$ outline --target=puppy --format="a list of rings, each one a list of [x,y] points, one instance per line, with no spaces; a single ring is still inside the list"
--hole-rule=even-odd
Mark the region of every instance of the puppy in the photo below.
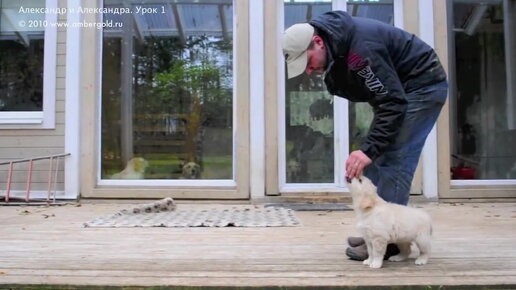
[[[366,243],[369,258],[363,262],[373,268],[380,268],[383,262],[383,258],[386,251],[387,244],[394,243],[399,247],[400,251],[398,255],[390,257],[388,261],[402,261],[408,258],[411,252],[411,244],[413,241],[421,253],[414,263],[417,265],[424,265],[428,261],[431,248],[431,237],[432,229],[430,216],[425,212],[419,209],[409,207],[386,202],[378,196],[375,185],[367,178],[363,177],[347,180],[349,189],[352,195],[353,205],[357,220],[357,228],[362,235]]]
[[[300,180],[301,169],[301,165],[298,161],[294,160],[289,160],[287,166],[287,177],[288,181],[292,182],[296,182]]]
[[[189,162],[182,166],[182,178],[187,179],[199,179],[200,177],[200,167],[197,163],[193,162]]]
[[[125,168],[121,172],[113,174],[110,179],[144,179],[144,173],[149,164],[148,165],[148,161],[143,158],[139,157],[135,157],[128,161],[128,162]]]

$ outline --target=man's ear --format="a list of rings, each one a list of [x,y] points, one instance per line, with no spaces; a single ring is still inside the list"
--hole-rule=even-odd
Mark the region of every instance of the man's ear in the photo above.
[[[324,40],[318,35],[314,35],[312,38],[313,43],[321,47],[324,47]]]

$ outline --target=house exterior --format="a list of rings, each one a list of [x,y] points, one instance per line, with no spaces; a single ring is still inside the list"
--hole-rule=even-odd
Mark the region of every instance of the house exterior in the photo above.
[[[411,191],[433,200],[472,198],[516,198],[516,0],[378,0],[288,1],[270,0],[136,1],[109,0],[99,1],[75,0],[60,1],[0,0],[0,162],[63,153],[71,153],[51,168],[57,171],[56,197],[61,199],[92,198],[156,198],[167,197],[191,199],[257,199],[285,194],[328,193],[347,194],[342,163],[366,132],[372,114],[367,105],[349,103],[345,99],[328,95],[320,78],[303,76],[287,81],[280,41],[283,30],[296,22],[304,22],[325,11],[341,9],[353,15],[373,18],[404,29],[418,36],[435,48],[449,75],[449,99],[427,141]],[[31,181],[32,197],[46,196],[49,176],[48,159],[35,162]],[[13,195],[22,195],[27,181],[27,163],[14,167],[12,179]],[[8,166],[0,165],[0,190],[7,185]]]

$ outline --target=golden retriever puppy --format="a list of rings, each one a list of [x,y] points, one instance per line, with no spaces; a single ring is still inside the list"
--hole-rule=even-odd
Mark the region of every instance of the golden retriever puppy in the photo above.
[[[144,179],[144,173],[149,164],[148,165],[148,161],[141,157],[136,157],[129,160],[125,168],[121,172],[113,174],[110,179]]]
[[[199,179],[200,177],[201,170],[199,165],[197,163],[193,162],[189,162],[182,166],[182,178],[185,179]]]
[[[357,221],[357,229],[362,234],[366,244],[369,257],[363,263],[373,268],[381,268],[386,248],[389,243],[396,243],[400,250],[398,255],[390,257],[388,261],[402,261],[408,258],[411,252],[411,243],[413,242],[418,247],[420,254],[414,263],[417,265],[424,265],[428,261],[431,248],[431,239],[432,229],[430,216],[423,210],[386,202],[377,193],[376,188],[372,182],[366,177],[361,177],[348,180],[348,186],[352,195],[353,205]]]

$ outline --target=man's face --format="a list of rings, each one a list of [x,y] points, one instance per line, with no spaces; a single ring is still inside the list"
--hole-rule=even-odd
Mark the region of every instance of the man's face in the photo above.
[[[313,46],[307,50],[308,62],[305,71],[306,75],[310,75],[314,72],[318,73],[322,73],[325,71],[327,59],[326,58],[326,51],[323,39],[319,35],[315,35],[312,40],[313,42]]]

